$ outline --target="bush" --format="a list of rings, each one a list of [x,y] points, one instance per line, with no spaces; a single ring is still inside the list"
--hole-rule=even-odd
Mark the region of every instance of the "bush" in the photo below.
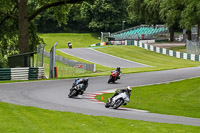
[[[7,63],[7,59],[6,59],[3,57],[2,56],[0,53],[0,68],[4,68],[8,67]]]

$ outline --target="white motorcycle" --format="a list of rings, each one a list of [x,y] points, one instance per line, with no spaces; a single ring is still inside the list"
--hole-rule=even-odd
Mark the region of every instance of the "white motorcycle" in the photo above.
[[[118,109],[121,105],[125,105],[128,101],[129,103],[129,96],[127,92],[122,92],[124,93],[121,93],[112,98],[112,100],[109,98],[105,105],[106,108],[112,107],[114,109]]]

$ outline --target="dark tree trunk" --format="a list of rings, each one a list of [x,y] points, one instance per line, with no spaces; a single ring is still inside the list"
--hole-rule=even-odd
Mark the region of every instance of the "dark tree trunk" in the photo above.
[[[29,47],[28,40],[29,42],[28,32],[28,28],[29,22],[28,24],[27,8],[27,0],[18,0],[18,6],[19,16],[18,20],[19,28],[19,48],[20,54],[24,53],[29,52]]]
[[[18,11],[19,19],[18,17],[19,37],[19,48],[20,54],[28,52],[30,52],[29,45],[29,39],[28,32],[29,22],[34,19],[37,15],[49,8],[65,4],[73,4],[84,1],[85,0],[65,0],[52,3],[44,5],[44,6],[40,8],[34,13],[30,16],[28,18],[27,13],[27,1],[29,0],[15,0],[16,3],[17,1],[18,7]]]
[[[170,41],[173,42],[174,40],[174,27],[172,25],[170,28],[169,26],[170,37]]]
[[[187,39],[190,40],[191,40],[192,36],[191,35],[191,30],[187,30],[186,32],[187,36]]]

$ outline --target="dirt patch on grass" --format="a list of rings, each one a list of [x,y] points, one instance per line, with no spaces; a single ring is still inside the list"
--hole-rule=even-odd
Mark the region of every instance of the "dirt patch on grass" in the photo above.
[[[153,44],[149,44],[151,45],[162,48],[167,48],[180,46],[184,46],[187,44],[183,43],[163,43],[157,44],[159,43],[155,43]]]

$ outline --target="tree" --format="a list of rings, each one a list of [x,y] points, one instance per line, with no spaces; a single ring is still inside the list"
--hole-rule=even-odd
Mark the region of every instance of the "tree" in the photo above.
[[[16,47],[18,47],[17,38],[17,33],[18,33],[17,29],[18,29],[16,25],[17,25],[17,15],[16,17],[17,11],[17,6],[12,4],[14,3],[11,1],[0,0],[1,7],[0,10],[0,34],[0,54],[1,52],[2,56],[7,55],[11,50],[13,55],[14,54],[16,50]]]
[[[0,11],[4,15],[0,17],[0,28],[5,29],[5,25],[7,26],[6,27],[13,26],[13,31],[14,29],[15,31],[15,35],[10,35],[9,31],[5,32],[4,36],[1,38],[5,38],[10,39],[9,36],[16,39],[16,35],[17,36],[18,40],[18,45],[20,54],[21,53],[25,53],[30,51],[29,43],[30,39],[30,34],[29,29],[30,31],[30,26],[33,26],[33,19],[42,12],[48,9],[54,9],[54,16],[58,21],[59,23],[64,22],[65,24],[66,20],[66,15],[68,12],[69,7],[68,4],[73,4],[84,1],[85,0],[45,0],[47,1],[39,0],[10,0],[6,1],[4,0],[0,0],[1,8],[0,7]],[[16,34],[16,30],[18,32],[18,37]],[[11,32],[14,34],[12,30]],[[8,22],[9,24],[6,23]]]
[[[175,25],[179,25],[179,23],[181,19],[181,14],[185,6],[184,3],[184,1],[180,0],[165,0],[161,2],[160,7],[160,12],[161,18],[169,28],[170,36],[170,41],[174,41],[174,27]]]
[[[185,7],[181,14],[181,18],[180,25],[184,28],[189,31],[190,30],[192,26],[197,25],[198,25],[198,37],[200,37],[200,1],[198,0],[185,0]]]
[[[114,31],[121,30],[122,22],[127,20],[126,4],[126,0],[96,0],[92,3],[84,2],[81,7],[81,15],[84,20],[89,23],[88,27],[95,30],[108,31]]]
[[[159,12],[160,10],[160,0],[130,0],[130,3],[127,9],[127,10],[132,21],[140,22],[140,23],[153,24],[163,23],[160,18]]]
[[[140,21],[141,23],[144,22],[147,24],[153,24],[162,23],[169,27],[170,35],[170,40],[173,41],[174,39],[174,25],[179,25],[179,22],[181,18],[181,13],[184,7],[183,1],[181,0],[130,0],[130,4],[128,8],[130,19],[131,17],[133,21]]]

